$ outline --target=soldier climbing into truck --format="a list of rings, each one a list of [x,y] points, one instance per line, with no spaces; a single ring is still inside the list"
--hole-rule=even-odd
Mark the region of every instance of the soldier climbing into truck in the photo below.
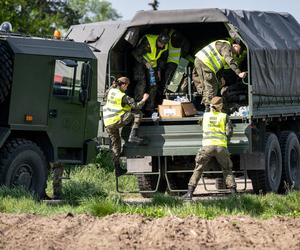
[[[145,139],[138,136],[138,130],[140,122],[142,117],[142,113],[140,110],[148,99],[149,95],[150,94],[144,93],[142,100],[136,103],[133,98],[129,97],[125,93],[130,83],[129,79],[126,77],[120,77],[113,83],[107,94],[107,99],[106,104],[103,109],[103,113],[104,123],[106,130],[109,135],[111,142],[111,147],[113,155],[113,160],[115,171],[115,175],[118,177],[125,174],[127,170],[121,167],[120,164],[121,144],[120,129],[130,123],[133,122],[130,134],[128,140],[128,142],[137,144],[142,145],[146,143]]]

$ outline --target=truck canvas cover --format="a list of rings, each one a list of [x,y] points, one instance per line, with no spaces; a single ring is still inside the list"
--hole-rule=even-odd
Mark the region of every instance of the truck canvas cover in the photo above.
[[[179,10],[157,11],[141,11],[136,14],[130,22],[102,22],[93,24],[73,26],[69,36],[77,41],[85,41],[91,32],[95,36],[101,36],[98,40],[92,44],[101,50],[106,54],[102,57],[98,57],[99,74],[104,74],[103,70],[106,66],[101,69],[100,65],[106,65],[107,53],[114,43],[113,41],[121,37],[127,28],[134,27],[161,24],[197,23],[212,22],[221,22],[234,25],[242,39],[247,46],[249,51],[249,73],[254,95],[287,97],[300,95],[300,25],[290,14],[270,12],[210,9],[201,9],[197,10]],[[86,35],[81,34],[84,29],[90,29],[84,32]],[[105,79],[102,75],[102,81]]]
[[[74,40],[78,42],[85,42],[100,50],[100,52],[94,52],[98,60],[98,98],[104,95],[105,91],[106,74],[108,65],[107,66],[109,52],[112,47],[125,31],[128,23],[127,21],[109,21],[105,22],[101,22],[79,25],[71,26],[68,32],[68,38]]]

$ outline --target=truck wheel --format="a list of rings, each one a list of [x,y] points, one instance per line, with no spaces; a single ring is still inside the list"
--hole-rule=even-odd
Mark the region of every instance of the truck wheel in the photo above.
[[[138,184],[140,192],[141,191],[148,191],[155,190],[157,184],[158,176],[154,175],[137,175]],[[145,198],[151,198],[157,193],[165,193],[166,189],[166,182],[165,180],[161,178],[158,188],[157,192],[153,193],[139,193]]]
[[[47,163],[44,155],[40,148],[36,144],[31,141],[24,139],[17,138],[19,139],[13,139],[7,142],[0,152],[1,156],[0,165],[0,184],[5,185],[9,187],[22,187],[29,191],[35,195],[39,198],[43,197],[45,193],[46,184],[48,172],[47,167]]]
[[[169,174],[168,178],[170,183],[171,188],[174,189],[180,190],[184,189],[185,190],[188,188],[188,184],[192,173],[186,173],[182,174]],[[186,193],[185,191],[182,192],[174,192],[169,190],[170,195],[173,195],[180,196]]]
[[[215,181],[215,186],[217,190],[227,189],[226,188],[225,181],[223,177],[219,178],[216,178]]]
[[[266,165],[265,174],[265,183],[266,191],[269,192],[276,192],[278,191],[281,180],[282,172],[282,159],[280,145],[277,136],[273,133],[267,133],[265,139],[265,167]]]
[[[282,191],[286,191],[290,188],[300,189],[300,146],[299,141],[295,133],[290,131],[285,131],[280,134],[280,141],[282,156],[282,161],[283,165],[282,170],[282,178],[280,188]]]
[[[249,170],[248,172],[248,176],[251,180],[252,182],[253,192],[256,194],[264,193],[266,192],[265,181],[265,171],[261,170]]]
[[[13,59],[12,54],[4,43],[0,43],[0,104],[4,101],[8,94],[12,84],[13,68]]]
[[[265,137],[265,170],[253,170],[248,172],[249,177],[252,181],[253,190],[255,193],[278,192],[281,180],[282,172],[282,161],[280,145],[277,136],[273,133],[267,133]]]

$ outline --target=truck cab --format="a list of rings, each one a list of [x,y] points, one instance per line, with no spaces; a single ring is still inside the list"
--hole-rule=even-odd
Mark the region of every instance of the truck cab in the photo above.
[[[0,80],[1,112],[0,117],[1,135],[0,184],[10,186],[22,186],[35,194],[39,197],[43,197],[50,163],[85,164],[91,161],[96,154],[95,143],[92,139],[97,137],[98,121],[97,82],[97,60],[90,48],[85,44],[71,41],[46,39],[2,32],[0,33],[1,65]]]

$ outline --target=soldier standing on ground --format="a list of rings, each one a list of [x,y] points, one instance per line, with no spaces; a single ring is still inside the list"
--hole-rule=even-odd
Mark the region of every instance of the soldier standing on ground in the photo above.
[[[211,43],[196,53],[195,57],[195,68],[199,77],[203,83],[203,97],[202,102],[205,106],[207,112],[209,109],[210,102],[213,97],[217,95],[219,82],[216,75],[219,70],[227,66],[231,68],[240,78],[244,78],[246,76],[246,72],[242,72],[238,67],[238,64],[234,61],[233,55],[239,55],[241,51],[241,46],[238,40],[234,41],[232,45],[228,41],[224,40],[218,40]]]
[[[133,98],[129,97],[125,93],[130,83],[129,79],[126,77],[120,77],[114,82],[108,92],[106,105],[104,106],[103,111],[104,124],[107,132],[111,140],[111,147],[113,154],[113,161],[115,169],[115,173],[117,177],[121,176],[127,172],[126,170],[120,167],[121,141],[120,131],[118,130],[128,124],[133,120],[133,123],[130,135],[129,136],[128,142],[135,143],[142,146],[145,142],[142,138],[138,137],[138,130],[141,118],[142,118],[142,112],[139,110],[142,108],[149,96],[147,93],[144,93],[142,100],[136,103]]]
[[[133,71],[134,75],[134,80],[136,83],[134,91],[134,97],[136,101],[142,100],[144,92],[149,92],[149,99],[146,104],[145,111],[150,114],[154,111],[155,102],[157,93],[157,83],[161,81],[161,72],[165,65],[168,55],[168,49],[169,35],[162,33],[159,35],[155,35],[147,34],[141,39],[136,47],[133,51],[132,54],[136,61],[134,67]],[[154,82],[150,80],[150,72],[153,72],[155,77]]]
[[[232,134],[232,128],[228,115],[222,112],[223,104],[221,97],[216,96],[212,98],[211,103],[211,112],[205,112],[203,118],[203,133],[202,148],[198,152],[195,159],[195,168],[193,173],[188,184],[188,192],[182,197],[186,199],[191,200],[193,196],[193,193],[202,174],[211,158],[215,157],[218,163],[220,164],[223,171],[223,175],[226,183],[226,187],[229,188],[232,194],[236,193],[236,184],[232,172],[232,162],[230,158],[230,154],[227,148],[227,144],[229,139]]]

